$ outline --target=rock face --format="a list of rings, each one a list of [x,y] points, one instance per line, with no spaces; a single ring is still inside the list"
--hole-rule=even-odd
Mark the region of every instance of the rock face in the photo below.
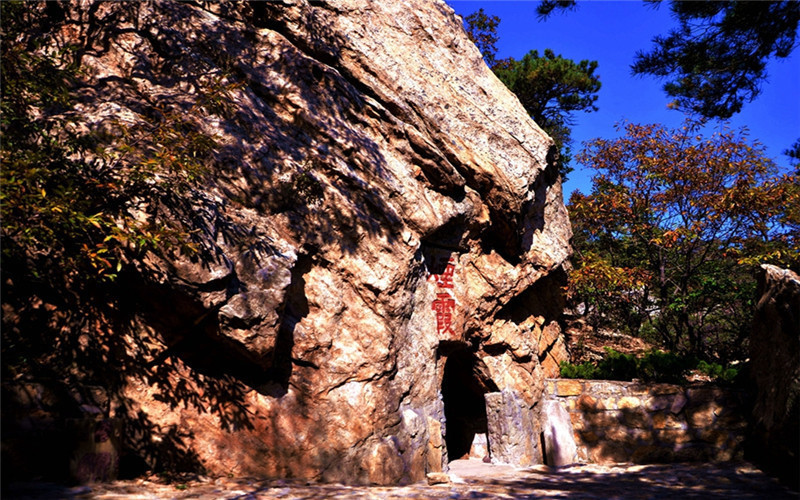
[[[488,421],[488,438],[492,463],[499,464],[508,464],[518,466],[528,466],[542,462],[543,457],[538,437],[540,433],[538,422],[540,409],[536,412],[529,411],[529,406],[523,402],[516,391],[506,389],[501,392],[486,393],[485,397]]]
[[[544,453],[547,465],[559,467],[575,463],[577,456],[577,446],[575,440],[573,427],[570,415],[562,405],[555,401],[545,400],[543,406],[543,431],[545,447]]]
[[[759,277],[758,300],[750,342],[751,358],[751,372],[757,390],[753,412],[753,435],[751,439],[751,453],[764,464],[792,484],[795,489],[800,489],[797,472],[800,468],[800,369],[800,277],[796,273],[769,265],[762,265]]]
[[[549,138],[529,118],[518,101],[489,71],[452,10],[443,1],[376,2],[369,0],[314,2],[289,0],[225,5],[160,2],[77,6],[67,13],[77,21],[62,31],[63,42],[81,45],[86,82],[79,110],[88,129],[142,121],[153,106],[176,110],[218,141],[214,170],[206,188],[186,198],[196,219],[199,256],[162,258],[150,255],[123,273],[134,326],[117,362],[123,383],[106,388],[107,414],[126,423],[120,472],[133,462],[141,468],[201,468],[212,474],[251,475],[380,484],[425,480],[426,474],[446,470],[448,458],[468,450],[474,434],[487,432],[485,393],[513,394],[503,403],[536,426],[543,383],[542,361],[559,349],[560,290],[571,234]],[[208,88],[223,88],[211,102]],[[538,445],[538,429],[532,429],[533,447]]]

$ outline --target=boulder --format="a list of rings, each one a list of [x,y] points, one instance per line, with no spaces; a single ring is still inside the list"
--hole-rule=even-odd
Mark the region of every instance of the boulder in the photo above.
[[[756,391],[753,412],[753,430],[749,446],[751,456],[779,475],[796,489],[800,489],[797,472],[800,468],[800,378],[800,277],[797,273],[769,265],[762,265],[758,281],[758,297],[750,342],[751,372]]]
[[[531,407],[519,394],[512,390],[506,389],[501,392],[494,392],[485,394],[488,420],[488,439],[491,461],[496,464],[504,464],[522,467],[542,463],[542,452],[539,439],[540,431],[538,406]]]
[[[496,407],[521,432],[516,463],[540,463],[536,405],[542,394],[542,358],[561,353],[554,296],[559,294],[571,236],[551,140],[529,117],[517,99],[488,69],[452,9],[440,0],[412,0],[405,2],[284,0],[280,2],[202,3],[167,2],[73,3],[58,34],[62,46],[80,46],[81,80],[77,85],[76,126],[111,134],[147,121],[158,112],[172,111],[217,145],[206,182],[159,212],[190,228],[196,254],[150,253],[125,265],[118,282],[123,294],[109,301],[122,318],[112,331],[88,326],[80,344],[53,343],[82,350],[94,364],[75,367],[97,377],[101,366],[109,397],[104,416],[124,421],[119,474],[150,470],[202,470],[211,475],[279,477],[375,484],[426,480],[428,473],[446,472],[449,446],[470,446],[473,435],[487,432],[486,392],[501,392]],[[458,420],[464,441],[445,440]],[[15,329],[25,330],[24,311],[15,311]]]

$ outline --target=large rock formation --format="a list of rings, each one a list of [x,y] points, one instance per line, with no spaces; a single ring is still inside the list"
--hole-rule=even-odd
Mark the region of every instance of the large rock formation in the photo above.
[[[120,377],[93,400],[86,391],[72,391],[76,404],[97,407],[124,424],[121,467],[205,468],[211,474],[257,475],[385,484],[421,480],[467,450],[475,432],[486,432],[485,392],[503,392],[535,424],[544,381],[540,361],[551,355],[561,333],[556,318],[571,234],[550,139],[526,114],[519,102],[494,76],[464,32],[461,21],[443,1],[377,2],[369,0],[318,2],[289,0],[248,4],[108,3],[72,7],[60,38],[80,46],[85,81],[78,110],[84,127],[98,131],[143,121],[153,107],[175,110],[217,141],[214,169],[207,188],[185,197],[200,251],[196,256],[156,257],[131,263],[121,276],[131,328],[123,347],[106,351],[103,358]],[[534,433],[528,454],[536,454],[540,437]],[[92,349],[89,336],[77,349]]]
[[[796,488],[800,488],[798,473],[800,469],[800,276],[794,272],[769,265],[762,265],[759,275],[758,298],[750,343],[752,377],[756,388],[750,455]]]

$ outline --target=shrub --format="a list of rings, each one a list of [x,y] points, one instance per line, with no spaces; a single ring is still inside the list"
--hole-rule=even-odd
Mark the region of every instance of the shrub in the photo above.
[[[638,369],[638,364],[635,356],[619,352],[611,348],[605,347],[606,355],[598,364],[598,369],[599,373],[603,379],[614,380],[630,380],[637,377]]]
[[[572,364],[566,361],[562,361],[560,364],[560,375],[562,378],[581,379],[594,379],[601,378],[598,374],[599,370],[594,364],[587,362],[578,365]]]
[[[701,360],[697,365],[697,369],[703,373],[719,381],[730,382],[728,383],[735,381],[739,373],[738,369],[730,366],[726,368],[717,363],[709,363]]]
[[[560,377],[565,378],[575,378],[629,381],[635,379],[645,380],[651,382],[678,383],[685,382],[687,374],[695,368],[718,381],[725,382],[734,382],[740,372],[734,367],[725,368],[717,363],[699,362],[694,358],[656,350],[648,351],[638,358],[634,355],[622,353],[606,346],[604,358],[595,364],[587,362],[577,365],[566,362],[560,363]]]
[[[650,381],[667,382],[678,383],[684,381],[687,374],[693,367],[695,363],[693,358],[678,355],[657,350],[653,350],[645,353],[637,362],[637,378]]]

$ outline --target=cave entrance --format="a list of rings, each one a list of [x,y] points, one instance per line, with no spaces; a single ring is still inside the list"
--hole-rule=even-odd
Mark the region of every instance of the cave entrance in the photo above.
[[[495,384],[488,376],[488,369],[477,356],[464,347],[451,352],[446,359],[442,383],[442,393],[446,423],[445,443],[450,461],[468,456],[475,434],[487,434],[487,417],[484,393],[498,391]]]

